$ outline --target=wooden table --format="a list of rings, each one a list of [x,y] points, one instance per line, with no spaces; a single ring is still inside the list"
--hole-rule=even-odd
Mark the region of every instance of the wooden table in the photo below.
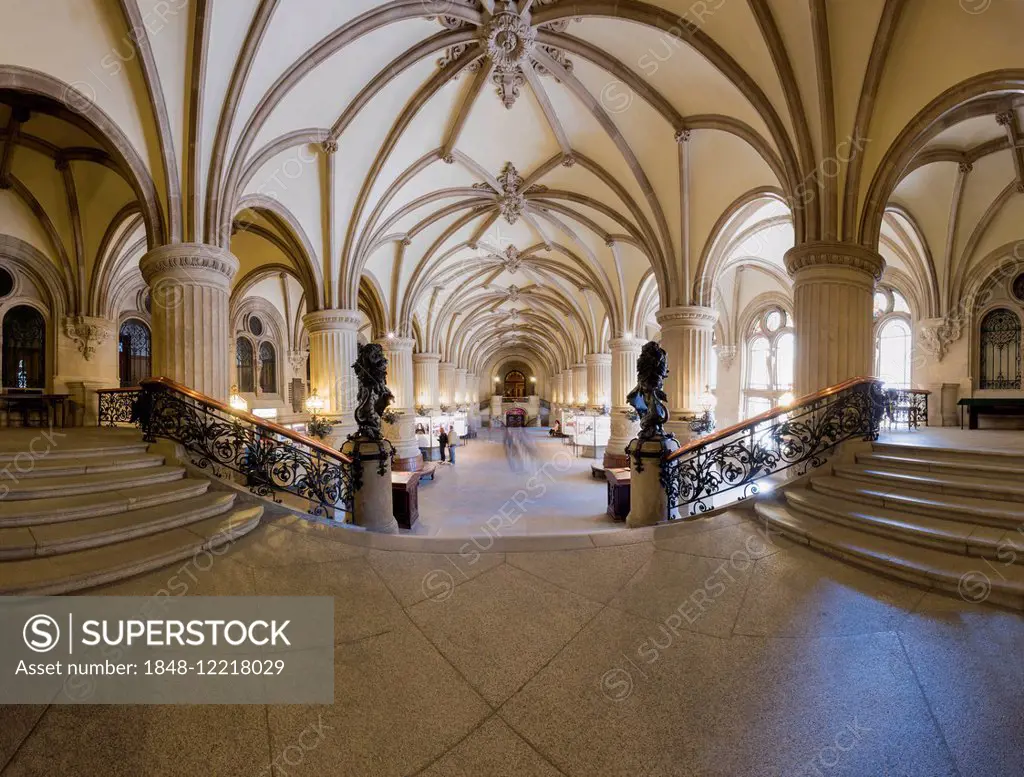
[[[1024,416],[1024,399],[1018,398],[974,397],[974,398],[961,398],[958,403],[961,411],[961,429],[963,429],[964,413],[966,407],[969,417],[968,428],[972,430],[978,429],[978,418],[979,414],[992,415],[1009,415]]]
[[[422,472],[392,472],[393,515],[402,529],[411,529],[418,519],[418,488]]]
[[[608,502],[607,513],[617,521],[626,521],[630,508],[631,470],[627,468],[609,468],[604,471],[608,486]]]
[[[46,412],[47,424],[51,427],[56,425],[58,407],[60,411],[60,425],[63,429],[66,424],[66,403],[70,396],[68,394],[2,393],[0,399],[8,413],[8,424],[10,423],[9,415],[12,408],[22,410],[22,426],[28,426],[28,410],[35,409]]]

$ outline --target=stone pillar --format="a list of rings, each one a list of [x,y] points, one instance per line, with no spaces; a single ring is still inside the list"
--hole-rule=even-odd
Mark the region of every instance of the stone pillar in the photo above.
[[[587,391],[589,404],[593,407],[598,408],[611,401],[611,368],[612,358],[610,353],[597,353],[586,355],[587,377]]]
[[[439,364],[439,396],[441,405],[452,406],[456,405],[456,400],[455,395],[456,391],[455,364],[443,362]]]
[[[334,310],[317,311],[306,315],[303,320],[310,337],[310,362],[311,390],[315,389],[324,401],[324,415],[338,422],[327,442],[337,448],[344,439],[357,429],[353,414],[358,394],[358,384],[352,367],[358,356],[358,331],[363,320],[358,310]]]
[[[229,301],[231,285],[239,267],[238,261],[229,251],[210,245],[182,243],[155,248],[141,258],[139,267],[150,289],[152,302],[152,368],[154,376],[167,377],[216,399],[226,402],[230,389],[230,371],[228,357],[228,343],[230,338]]]
[[[423,407],[439,410],[439,371],[440,355],[435,353],[419,353],[412,356],[414,371],[414,388],[416,399],[416,404]]]
[[[467,397],[467,369],[463,368],[456,368],[455,373],[455,387],[453,400],[453,404],[457,405],[468,404]]]
[[[700,399],[710,381],[710,361],[714,356],[712,345],[714,328],[718,315],[714,309],[703,307],[675,307],[659,310],[656,317],[662,329],[661,346],[666,352],[670,372],[665,384],[671,421],[666,425],[666,430],[675,434],[678,439],[686,440],[692,437],[688,420],[704,411],[700,406]]]
[[[587,367],[584,362],[573,367],[573,383],[575,394],[575,403],[578,405],[584,405],[588,403],[589,399],[587,392]]]
[[[393,511],[390,452],[386,443],[357,439],[345,441],[341,448],[342,452],[355,458],[354,467],[361,467],[361,487],[355,492],[353,508],[353,523],[374,532],[381,533],[397,534],[399,530]],[[383,461],[384,475],[379,471]]]
[[[605,454],[603,463],[605,468],[619,468],[629,466],[629,459],[626,453],[627,446],[636,436],[639,429],[639,421],[630,421],[624,413],[632,409],[626,402],[627,395],[635,387],[637,379],[637,363],[644,341],[638,338],[628,336],[611,340],[611,403],[612,408],[611,427],[611,436]]]
[[[479,376],[472,373],[467,373],[466,377],[465,402],[467,406],[468,414],[468,420],[471,429],[479,429],[480,425],[479,396]]]
[[[576,404],[575,399],[575,388],[573,384],[573,379],[574,375],[571,369],[562,370],[563,398],[563,405],[567,407]]]
[[[501,395],[495,394],[491,396],[491,403],[490,407],[491,415],[491,424],[492,428],[499,424],[503,426],[505,420],[502,411],[502,399]]]
[[[415,433],[415,404],[413,363],[412,351],[416,341],[410,338],[386,337],[376,341],[381,346],[388,361],[387,376],[387,384],[395,398],[391,407],[393,411],[400,414],[396,424],[383,423],[382,427],[385,435],[395,447],[395,458],[393,467],[395,471],[417,471],[422,468],[423,458]]]
[[[553,409],[562,405],[564,401],[563,394],[563,377],[562,373],[559,373],[552,378],[552,399]]]
[[[885,260],[876,252],[858,245],[831,243],[809,243],[792,248],[785,256],[786,267],[794,282],[794,322],[796,346],[795,393],[800,396],[837,384],[854,377],[869,376],[873,373],[874,345],[873,293],[885,267]]]

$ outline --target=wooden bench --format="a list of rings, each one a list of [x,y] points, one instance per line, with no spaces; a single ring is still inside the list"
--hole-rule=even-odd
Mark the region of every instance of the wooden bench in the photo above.
[[[438,467],[438,463],[426,462],[419,472],[421,480],[430,479],[433,483]]]
[[[963,429],[964,413],[966,408],[969,419],[968,429],[974,430],[978,429],[978,415],[1024,416],[1024,398],[983,398],[975,397],[960,399],[958,403],[961,411],[961,429]]]

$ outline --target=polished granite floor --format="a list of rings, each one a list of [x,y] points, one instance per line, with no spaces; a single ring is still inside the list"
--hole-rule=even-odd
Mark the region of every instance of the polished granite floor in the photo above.
[[[335,702],[333,706],[166,707],[0,707],[0,773],[5,777],[313,776],[378,777],[659,777],[680,776],[1007,777],[1024,773],[1023,619],[1017,615],[924,592],[859,570],[767,535],[743,513],[733,512],[687,525],[577,537],[566,551],[566,540],[512,537],[483,554],[480,540],[468,546],[423,537],[383,538],[279,517],[241,540],[209,569],[189,571],[188,595],[267,594],[333,594],[336,610]],[[106,595],[148,595],[164,590],[181,569],[172,568],[102,589]]]

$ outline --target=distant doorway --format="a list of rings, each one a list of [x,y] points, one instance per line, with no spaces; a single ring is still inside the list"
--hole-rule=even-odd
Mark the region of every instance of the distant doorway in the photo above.
[[[520,399],[526,397],[526,379],[522,372],[516,370],[512,370],[505,375],[504,382],[504,396],[516,399]]]
[[[512,428],[520,428],[525,427],[526,415],[525,410],[521,408],[515,408],[506,412],[506,426]]]
[[[119,375],[121,387],[131,387],[138,386],[142,380],[151,377],[151,334],[147,324],[137,319],[127,319],[120,328],[118,345],[119,351]]]

